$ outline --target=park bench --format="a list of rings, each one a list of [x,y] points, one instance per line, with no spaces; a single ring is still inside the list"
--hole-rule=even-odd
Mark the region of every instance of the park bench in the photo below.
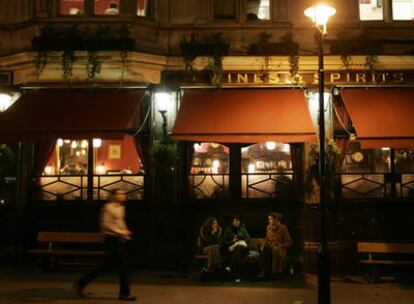
[[[87,265],[77,260],[73,260],[74,257],[95,257],[105,255],[102,244],[104,243],[104,235],[100,233],[80,232],[52,232],[42,231],[38,233],[37,240],[39,247],[35,249],[29,250],[29,253],[42,256],[47,258],[49,266],[49,269],[53,269],[59,258],[59,264],[74,265]],[[73,258],[69,261],[63,261],[60,257],[68,257]]]
[[[369,242],[358,242],[357,249],[358,254],[361,255],[360,263],[368,267],[366,276],[368,283],[374,283],[379,281],[380,277],[380,267],[387,265],[414,265],[414,243],[391,243]]]

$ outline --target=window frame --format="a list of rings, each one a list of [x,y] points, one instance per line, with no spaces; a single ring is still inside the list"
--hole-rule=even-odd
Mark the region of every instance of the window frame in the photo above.
[[[393,0],[382,0],[383,2],[383,19],[381,20],[361,20],[360,7],[360,5],[359,0],[356,0],[355,3],[358,19],[359,22],[365,24],[380,24],[387,23],[408,24],[413,24],[414,20],[395,20],[393,14]]]

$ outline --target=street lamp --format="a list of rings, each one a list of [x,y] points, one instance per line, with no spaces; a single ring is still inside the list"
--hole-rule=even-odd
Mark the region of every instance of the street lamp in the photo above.
[[[326,2],[318,2],[304,11],[305,15],[310,18],[318,30],[319,67],[319,138],[320,154],[319,169],[320,191],[320,241],[318,253],[318,304],[329,304],[331,296],[330,287],[330,274],[329,255],[327,246],[326,223],[325,219],[327,195],[326,182],[326,167],[325,144],[325,125],[324,102],[324,61],[323,44],[324,38],[327,34],[327,25],[329,18],[336,13],[336,9]]]
[[[156,93],[155,94],[155,99],[157,104],[158,110],[158,112],[162,115],[163,121],[162,128],[163,134],[163,138],[166,139],[167,137],[167,115],[168,105],[170,100],[170,96],[168,93],[164,92],[158,92]]]

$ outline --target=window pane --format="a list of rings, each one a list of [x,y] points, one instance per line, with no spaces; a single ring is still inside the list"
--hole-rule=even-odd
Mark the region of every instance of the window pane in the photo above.
[[[246,5],[246,16],[247,20],[270,20],[270,0],[247,0]]]
[[[247,198],[273,198],[286,199],[291,198],[293,191],[293,172],[290,149],[290,145],[286,144],[271,142],[266,142],[253,145],[248,147],[242,148],[242,197]]]
[[[65,175],[86,175],[88,171],[88,140],[65,140],[59,139],[57,142],[57,147],[55,156],[57,161],[55,170],[56,174]]]
[[[137,16],[146,17],[150,17],[151,15],[151,0],[137,0]]]
[[[215,19],[230,20],[235,19],[236,17],[236,1],[234,0],[214,0],[214,15]]]
[[[189,179],[192,196],[197,199],[225,198],[227,196],[229,187],[229,179],[228,175],[229,171],[229,148],[223,145],[212,143],[202,143],[200,144],[196,143],[193,147],[193,154]]]
[[[414,173],[414,150],[410,149],[399,149],[401,150],[396,150],[395,155],[396,161],[395,159],[396,167],[396,171],[404,173],[405,172],[410,173]]]
[[[374,149],[361,149],[359,142],[352,142],[349,146],[343,165],[342,170],[343,172],[352,173],[358,173],[362,172],[367,173],[385,173],[390,172],[390,148]]]
[[[119,14],[119,10],[120,0],[95,0],[95,14],[98,15],[117,15]]]
[[[63,15],[80,15],[84,14],[84,0],[61,0],[60,3],[60,14]]]
[[[193,149],[194,149],[194,153],[192,161],[191,174],[227,174],[229,171],[229,148],[223,145],[215,143],[203,143],[199,144],[195,143]]]
[[[414,18],[414,0],[394,0],[392,1],[393,19],[396,20],[413,20]]]
[[[137,147],[134,141],[134,138],[130,136],[126,136],[123,140],[102,140],[102,144],[95,145],[95,174],[136,174],[142,172],[142,165],[137,151]]]
[[[373,20],[383,20],[383,0],[360,0],[359,3],[360,20],[366,21]]]

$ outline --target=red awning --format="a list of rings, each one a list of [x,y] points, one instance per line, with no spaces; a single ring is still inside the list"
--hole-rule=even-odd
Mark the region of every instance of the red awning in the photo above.
[[[316,141],[315,129],[310,116],[303,91],[288,89],[224,89],[220,91],[206,90],[186,90],[183,97],[173,130],[173,139],[178,140],[213,142],[228,142],[249,143],[269,141],[284,142],[311,142]]]
[[[126,134],[127,129],[136,127],[140,122],[140,106],[145,90],[81,90],[46,89],[25,91],[22,97],[17,101],[6,111],[0,114],[0,142],[17,141],[37,141],[61,138],[91,138],[95,137],[106,138],[120,138]]]
[[[362,148],[377,148],[381,147],[404,148],[414,147],[414,89],[404,88],[374,88],[372,89],[345,89],[341,91],[341,95],[356,131],[357,140],[361,141]]]

